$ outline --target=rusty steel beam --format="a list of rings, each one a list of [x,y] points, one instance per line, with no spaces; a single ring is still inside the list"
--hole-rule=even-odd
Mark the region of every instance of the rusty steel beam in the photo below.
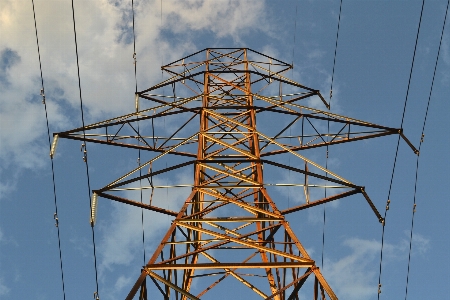
[[[240,269],[279,268],[307,268],[313,266],[314,261],[300,261],[296,262],[258,263],[225,263],[221,262],[217,263],[208,263],[186,264],[147,264],[145,267],[150,270],[175,270],[196,269],[200,269],[204,270],[209,269]]]

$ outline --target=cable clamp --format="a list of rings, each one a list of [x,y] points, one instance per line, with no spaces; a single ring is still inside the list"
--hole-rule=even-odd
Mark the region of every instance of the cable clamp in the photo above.
[[[413,213],[417,212],[416,211],[416,204],[414,204],[413,207]]]
[[[136,65],[137,59],[136,58],[136,54],[134,51],[133,56],[133,60],[134,60],[133,64]]]
[[[87,162],[87,152],[86,145],[83,143],[81,146],[80,152],[81,150],[83,153],[83,157],[82,157],[84,162]]]
[[[44,88],[41,88],[40,93],[40,94],[42,97],[42,103],[45,104],[45,99]]]
[[[184,78],[185,78],[186,68],[185,62],[183,58],[182,62],[183,68],[184,66],[184,70],[183,74]],[[181,83],[184,84],[185,84],[185,79],[183,79],[182,79]]]
[[[92,297],[96,300],[100,300],[100,298],[98,292],[94,292],[94,297]]]
[[[383,285],[379,284],[378,285],[378,294],[381,294],[381,286]]]
[[[55,227],[59,227],[59,221],[57,213],[55,211],[53,218],[54,216],[55,223]]]

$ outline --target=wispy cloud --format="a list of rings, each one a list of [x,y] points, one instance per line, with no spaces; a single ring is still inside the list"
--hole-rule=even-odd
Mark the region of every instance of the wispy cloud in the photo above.
[[[5,296],[9,294],[10,290],[10,289],[5,283],[4,276],[3,278],[3,272],[1,272],[2,274],[0,274],[0,296]],[[6,242],[2,229],[0,227],[0,245]],[[0,263],[0,268],[1,266],[1,261]]]
[[[101,253],[100,260],[100,271],[102,274],[113,271],[116,266],[126,266],[134,262],[139,258],[139,264],[144,263],[141,261],[143,250],[142,239],[143,229],[145,233],[146,249],[153,249],[159,243],[162,236],[169,227],[172,218],[162,214],[152,212],[144,211],[144,219],[142,224],[141,213],[141,209],[119,203],[114,203],[111,215],[107,217],[107,221],[101,222],[97,225],[102,234],[102,239],[99,244],[99,248]],[[189,188],[176,188],[171,190],[163,189],[155,189],[153,199],[153,205],[177,211],[181,204],[189,194]],[[171,178],[154,177],[154,185],[163,185],[180,183],[188,184],[193,181],[189,173],[185,172]],[[149,199],[150,195],[150,190],[146,190],[143,194],[143,199]],[[101,203],[99,206],[99,215],[101,212]],[[129,194],[130,199],[133,199],[133,195]],[[134,199],[136,202],[140,199]]]
[[[450,63],[450,34],[446,33],[448,34],[444,34],[442,42],[441,54],[441,58],[447,68],[445,68],[441,71],[442,73],[442,78],[441,83],[445,86],[449,86],[450,84],[450,69],[449,71]]]
[[[5,285],[4,280],[3,278],[0,278],[0,296],[5,296],[9,294],[10,292],[10,288],[9,288]]]
[[[448,34],[444,34],[442,44],[442,58],[444,62],[446,65],[450,65],[450,40],[450,34],[446,33]]]
[[[331,260],[326,260],[323,272],[327,279],[341,297],[348,299],[367,299],[377,294],[376,283],[378,272],[378,265],[381,246],[380,241],[362,239],[358,238],[345,239],[342,244],[350,249],[351,253],[335,261]],[[395,260],[405,260],[409,249],[409,236],[404,238],[396,244],[384,243],[384,252],[385,262],[389,263]],[[429,248],[429,240],[420,234],[415,234],[413,240],[413,254],[424,255]]]
[[[4,48],[0,53],[0,85],[4,87],[9,85],[10,84],[9,77],[9,70],[16,64],[20,62],[20,57],[17,52],[12,50],[8,48]]]

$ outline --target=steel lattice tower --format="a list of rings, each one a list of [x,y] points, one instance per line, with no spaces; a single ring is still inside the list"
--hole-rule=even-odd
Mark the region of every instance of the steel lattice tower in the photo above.
[[[148,161],[102,188],[93,191],[91,223],[94,227],[98,196],[172,216],[173,222],[144,268],[126,299],[132,299],[139,293],[139,299],[204,299],[219,299],[217,292],[233,288],[239,299],[253,295],[255,299],[299,299],[299,292],[312,294],[314,299],[338,299],[285,218],[289,214],[358,193],[362,194],[381,223],[382,218],[362,186],[358,186],[321,166],[299,153],[311,149],[399,133],[415,151],[400,129],[377,125],[299,104],[317,99],[329,107],[320,92],[297,83],[283,76],[292,66],[279,60],[246,48],[208,48],[162,67],[171,77],[157,85],[136,94],[136,112],[72,130],[55,134],[54,147],[58,137],[144,150],[154,155]],[[190,193],[176,209],[152,198],[154,189],[170,187],[189,187]],[[284,185],[300,189],[303,201],[293,206],[286,205],[286,199],[273,199],[268,192],[272,187]],[[159,175],[174,179],[185,168],[193,170],[193,183],[158,186],[156,179]],[[298,181],[285,184],[267,182],[283,172],[291,172]],[[173,129],[170,136],[157,135],[163,122]],[[142,201],[143,192],[152,190],[149,199]],[[138,191],[142,197],[130,197],[130,191]],[[157,164],[161,160],[169,157],[169,165]],[[329,189],[328,196],[318,193],[321,189]],[[151,297],[148,285],[153,284]],[[146,180],[150,185],[142,185]]]

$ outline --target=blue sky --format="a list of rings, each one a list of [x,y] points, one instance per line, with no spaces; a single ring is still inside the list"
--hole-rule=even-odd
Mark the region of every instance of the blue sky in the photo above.
[[[44,108],[41,102],[39,69],[31,1],[0,0],[0,251],[0,299],[62,299],[57,233],[55,229],[52,178],[46,133]],[[206,47],[248,47],[294,64],[294,70],[286,75],[298,82],[329,95],[339,8],[338,0],[310,1],[164,1],[161,14],[160,1],[136,1],[136,39],[138,91],[161,82],[160,66]],[[390,127],[400,127],[422,1],[343,1],[332,100],[332,112]],[[447,216],[450,206],[447,191],[450,141],[445,134],[449,127],[450,97],[450,32],[446,25],[419,165],[415,222],[408,299],[445,298],[449,277],[450,222]],[[87,125],[134,110],[134,74],[130,11],[131,1],[75,1],[81,84]],[[381,235],[381,226],[360,194],[327,206],[323,274],[341,299],[376,299]],[[66,299],[91,299],[95,286],[87,184],[79,141],[60,140],[54,162]],[[35,0],[36,14],[51,133],[81,127],[71,5],[69,0],[49,1]],[[139,273],[143,258],[141,211],[101,199],[97,224],[95,228],[101,299],[123,299]],[[386,225],[381,299],[404,299],[414,186],[416,157],[408,146],[401,142]],[[397,138],[393,136],[347,144],[330,149],[330,169],[357,184],[363,185],[382,215],[386,203]],[[437,0],[425,4],[404,124],[404,133],[418,147],[447,1]],[[136,166],[137,152],[91,146],[89,152],[91,188],[99,188]],[[322,251],[323,206],[290,216],[295,232],[315,260],[319,263]],[[146,252],[148,257],[171,221],[166,216],[145,213]],[[175,204],[188,196],[184,190],[158,192],[157,197],[170,199]],[[274,190],[273,198],[298,200],[288,191]],[[324,149],[307,153],[311,159],[324,163]],[[182,173],[179,178],[162,178],[161,182],[189,181],[189,173]],[[169,132],[172,124],[155,124],[163,131]]]

